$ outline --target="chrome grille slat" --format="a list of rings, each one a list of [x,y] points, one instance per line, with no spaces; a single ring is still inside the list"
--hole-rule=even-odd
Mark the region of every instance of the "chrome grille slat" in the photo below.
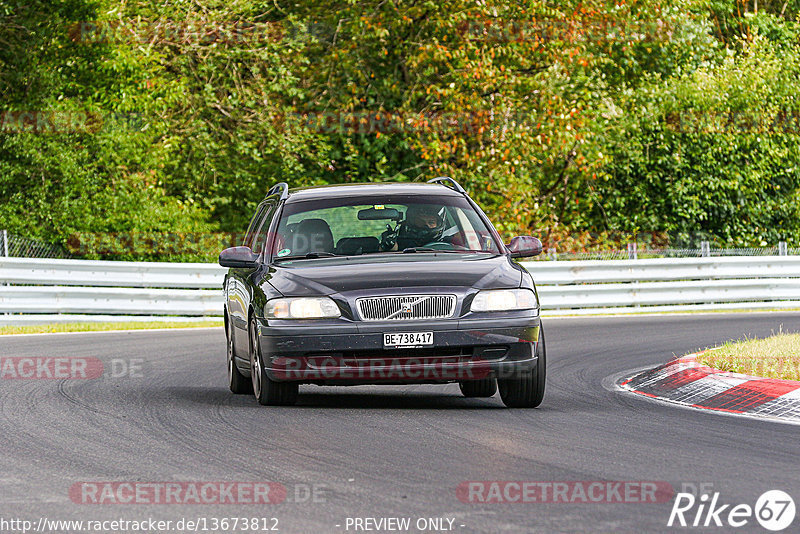
[[[394,321],[428,319],[439,319],[451,317],[455,311],[456,295],[402,295],[358,298],[356,304],[361,319],[365,321],[380,321],[387,320]]]

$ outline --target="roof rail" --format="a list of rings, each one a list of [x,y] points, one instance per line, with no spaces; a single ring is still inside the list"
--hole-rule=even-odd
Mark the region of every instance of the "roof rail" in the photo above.
[[[462,186],[456,181],[452,177],[442,176],[444,177],[439,177],[429,180],[428,183],[440,183],[451,188],[460,193],[465,194],[467,193]]]
[[[288,197],[289,185],[285,182],[280,182],[269,189],[268,194],[267,192],[267,197],[280,193],[280,199],[282,200]]]

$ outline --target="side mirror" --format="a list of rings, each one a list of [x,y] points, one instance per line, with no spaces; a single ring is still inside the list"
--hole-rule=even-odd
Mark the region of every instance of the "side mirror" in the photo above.
[[[248,246],[238,246],[224,249],[220,254],[218,262],[222,267],[237,268],[255,268],[258,264],[258,255],[253,252]]]
[[[543,250],[543,246],[541,242],[538,238],[530,236],[516,236],[506,245],[511,254],[511,258],[518,258],[535,256],[540,254]]]

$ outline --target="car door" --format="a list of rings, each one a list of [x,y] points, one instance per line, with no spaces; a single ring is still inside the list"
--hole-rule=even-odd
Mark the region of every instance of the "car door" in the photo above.
[[[247,310],[244,295],[244,280],[242,279],[243,269],[231,268],[226,281],[226,301],[234,342],[235,353],[242,358],[247,353],[242,351],[242,347],[247,351],[246,323],[247,319],[246,314]],[[243,246],[251,246],[255,234],[267,211],[266,203],[262,202],[258,207],[255,214],[251,220],[242,243]]]
[[[233,323],[235,353],[240,357],[245,358],[249,350],[248,325],[248,310],[254,291],[252,275],[256,269],[252,268],[233,268],[230,278],[233,282],[231,318]],[[265,245],[262,229],[269,228],[275,209],[275,201],[265,201],[260,206],[245,236],[243,245],[250,247],[253,252],[260,255]]]

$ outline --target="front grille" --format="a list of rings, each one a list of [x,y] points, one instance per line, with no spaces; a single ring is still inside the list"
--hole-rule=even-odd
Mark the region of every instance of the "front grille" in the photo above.
[[[365,321],[438,319],[451,317],[455,311],[456,301],[456,295],[404,295],[400,296],[388,296],[361,298],[356,300],[359,316]]]

